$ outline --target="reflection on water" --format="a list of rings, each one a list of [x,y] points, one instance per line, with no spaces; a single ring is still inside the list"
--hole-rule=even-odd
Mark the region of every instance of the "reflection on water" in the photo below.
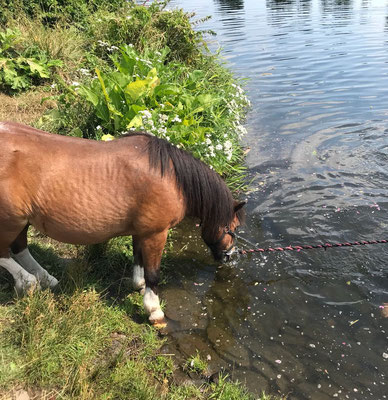
[[[387,239],[388,228],[388,6],[384,0],[292,0],[198,1],[194,5],[186,0],[175,0],[176,4],[201,15],[214,15],[205,27],[216,31],[225,56],[238,75],[250,78],[247,88],[253,106],[247,120],[248,133],[244,143],[251,148],[246,159],[253,182],[247,207],[249,216],[243,236],[262,247],[358,240]],[[387,399],[387,343],[388,321],[379,308],[388,300],[388,245],[246,257],[220,269],[212,264],[195,232],[182,228],[182,242],[190,244],[177,263],[176,275],[166,287],[167,314],[181,324],[172,335],[175,345],[185,354],[192,354],[197,346],[204,355],[210,354],[213,368],[224,367],[235,377],[247,383],[251,390],[288,394],[290,399]],[[182,296],[187,298],[184,304],[177,305]]]
[[[241,10],[244,9],[244,0],[215,0],[215,2],[218,6],[220,11],[223,11],[227,13],[233,13],[237,10]]]

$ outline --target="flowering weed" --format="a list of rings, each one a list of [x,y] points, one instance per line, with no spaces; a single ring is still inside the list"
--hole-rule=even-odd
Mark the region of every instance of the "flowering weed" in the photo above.
[[[146,50],[141,54],[132,46],[124,45],[111,56],[114,68],[105,72],[96,69],[92,76],[83,70],[84,84],[73,82],[70,90],[72,98],[67,101],[73,103],[86,103],[90,110],[84,130],[97,140],[107,134],[115,136],[134,130],[143,130],[165,139],[178,146],[186,149],[224,175],[241,174],[242,149],[239,142],[246,129],[241,124],[245,109],[250,104],[241,87],[236,84],[231,74],[211,57],[204,58],[200,69],[193,68],[181,62],[166,62],[170,51],[166,46],[162,51]],[[56,118],[59,110],[55,110]]]

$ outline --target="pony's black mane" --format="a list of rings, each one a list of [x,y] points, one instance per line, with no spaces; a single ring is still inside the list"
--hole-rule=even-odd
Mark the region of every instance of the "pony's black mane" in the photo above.
[[[183,193],[186,203],[186,215],[198,217],[201,221],[203,236],[214,241],[219,233],[219,228],[228,226],[234,217],[234,201],[230,191],[220,176],[214,171],[209,168],[206,164],[192,156],[189,152],[178,148],[167,141],[143,132],[133,132],[122,136],[144,136],[148,138],[147,149],[149,156],[149,163],[151,168],[160,170],[161,176],[174,172],[176,179],[177,186]],[[241,220],[243,217],[242,210],[240,210],[237,215]],[[173,172],[171,166],[171,162],[173,166]]]

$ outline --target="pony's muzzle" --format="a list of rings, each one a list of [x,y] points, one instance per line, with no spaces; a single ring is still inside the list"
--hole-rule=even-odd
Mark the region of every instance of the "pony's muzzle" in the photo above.
[[[238,253],[238,249],[237,246],[233,246],[232,248],[224,252],[223,253],[223,259],[222,261],[223,263],[228,262],[230,261],[233,255],[234,254]]]

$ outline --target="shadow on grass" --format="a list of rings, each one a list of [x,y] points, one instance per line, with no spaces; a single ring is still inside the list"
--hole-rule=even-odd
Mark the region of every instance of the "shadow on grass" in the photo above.
[[[94,288],[108,305],[114,305],[126,311],[134,321],[140,324],[148,321],[142,305],[142,296],[137,292],[133,290],[131,277],[133,260],[132,255],[132,237],[123,237],[115,238],[106,243],[89,246],[77,246],[60,243],[33,231],[29,236],[29,249],[34,258],[51,274],[59,280],[59,285],[53,290],[57,294],[71,295],[77,291]],[[12,303],[15,298],[14,284],[12,276],[0,267],[0,304]]]

